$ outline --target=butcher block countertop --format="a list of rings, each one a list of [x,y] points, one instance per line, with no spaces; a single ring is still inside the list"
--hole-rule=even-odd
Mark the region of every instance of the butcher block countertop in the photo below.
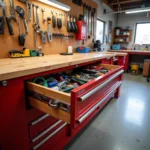
[[[146,51],[138,50],[109,50],[109,52],[113,52],[122,53],[129,53],[142,54],[146,54],[150,55],[150,51]]]
[[[43,72],[60,68],[78,64],[84,63],[92,61],[110,57],[117,56],[124,56],[127,54],[120,54],[122,53],[117,54],[113,52],[93,52],[91,53],[82,54],[78,53],[74,53],[74,55],[63,56],[63,55],[58,54],[50,55],[46,55],[42,57],[37,57],[19,58],[10,58],[0,59],[0,81],[5,80],[11,79],[24,76],[33,74]]]

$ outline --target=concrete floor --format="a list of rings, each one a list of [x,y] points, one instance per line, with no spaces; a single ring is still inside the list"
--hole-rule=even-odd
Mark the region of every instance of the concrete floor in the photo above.
[[[147,83],[145,78],[138,76],[132,76],[128,74],[124,74],[124,81],[121,90],[121,97],[117,100],[113,99],[93,120],[71,143],[64,149],[66,150],[150,150],[150,83]]]

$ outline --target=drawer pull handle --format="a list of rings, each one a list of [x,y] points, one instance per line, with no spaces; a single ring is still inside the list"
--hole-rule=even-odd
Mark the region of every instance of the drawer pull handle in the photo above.
[[[89,92],[79,98],[79,101],[83,102],[84,101],[89,97],[95,93],[106,85],[114,79],[120,75],[125,71],[123,70],[121,70],[115,74],[106,81],[95,88]]]
[[[48,114],[44,114],[44,115],[35,120],[30,123],[31,125],[35,125],[45,119],[51,115]]]
[[[53,136],[56,134],[63,128],[68,124],[66,123],[65,123],[57,129],[52,133],[49,135],[39,143],[35,146],[34,145],[33,150],[36,150],[37,149],[43,144],[47,141]]]
[[[40,134],[34,138],[32,140],[33,143],[46,134],[55,127],[63,121],[60,120],[58,121],[54,124],[48,128]]]
[[[97,108],[98,107],[111,95],[109,94],[111,94],[122,84],[121,80],[120,83],[118,80],[118,82],[114,89],[107,95],[99,102],[91,109],[85,114],[77,121],[79,124],[81,123],[94,112]]]

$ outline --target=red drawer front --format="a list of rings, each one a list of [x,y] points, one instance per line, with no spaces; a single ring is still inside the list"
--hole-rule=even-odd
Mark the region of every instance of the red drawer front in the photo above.
[[[31,122],[29,124],[30,137],[32,138],[40,133],[44,130],[49,126],[53,124],[58,121],[56,118],[54,118],[47,114],[43,114],[45,115],[42,115]]]
[[[113,64],[113,58],[109,58],[107,59],[108,58],[102,60],[103,65],[104,64]]]
[[[120,81],[118,81],[115,83],[110,87],[106,90],[105,88],[105,92],[100,98],[99,96],[99,101],[96,103],[90,106],[87,112],[85,112],[82,114],[77,118],[76,118],[74,122],[75,122],[74,128],[77,130],[79,130],[85,126],[97,113],[98,112],[103,108],[112,97],[114,97],[114,95],[116,92],[116,91],[120,86],[122,82]]]
[[[42,132],[38,134],[38,135],[31,139],[31,149],[36,150],[49,150],[54,149],[54,148],[60,141],[66,137],[68,137],[69,133],[69,127],[66,122],[65,124],[63,121],[57,121],[57,122],[47,128]]]
[[[120,70],[119,68],[115,70],[110,71],[108,74],[104,75],[97,79],[91,81],[85,85],[84,85],[77,89],[73,90],[71,95],[72,103],[75,107],[75,109],[73,108],[75,110],[74,115],[75,118],[78,118],[84,111],[88,111],[89,107],[98,101],[100,97],[104,95],[106,90],[118,81],[120,82],[123,71],[121,66]],[[84,99],[84,100],[82,99],[83,97]]]
[[[120,80],[120,77],[118,77],[112,80],[112,81],[102,88],[96,92],[92,95],[87,98],[86,100],[82,101],[81,102],[79,98],[77,101],[76,110],[76,118],[77,118],[85,113],[90,109],[91,105],[93,105],[97,103],[100,99],[100,97],[104,97],[102,96],[106,93],[107,89],[108,89],[112,86],[118,81]]]

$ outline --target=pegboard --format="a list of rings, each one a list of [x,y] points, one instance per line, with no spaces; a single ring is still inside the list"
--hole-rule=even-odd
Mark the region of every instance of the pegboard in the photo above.
[[[0,35],[0,58],[8,58],[9,56],[9,54],[8,54],[10,50],[21,50],[23,47],[19,45],[18,40],[19,31],[18,30],[18,23],[12,20],[11,23],[14,31],[14,35],[12,36],[9,34],[6,22],[5,23],[4,35]],[[82,45],[82,41],[76,41],[75,39],[65,40],[61,38],[57,38],[53,37],[53,39],[52,43],[49,43],[47,38],[47,42],[46,44],[42,44],[41,38],[40,34],[38,35],[37,36],[37,46],[41,46],[43,51],[45,55],[52,54],[57,54],[62,52],[66,52],[67,50],[68,45],[70,44],[74,47],[73,48],[75,52],[75,48]],[[40,20],[41,30],[46,31],[48,30],[48,25],[47,20],[44,24],[43,21],[42,17],[42,12],[41,8],[45,8],[46,10],[46,14],[45,12],[46,17],[52,17],[52,15],[51,11],[53,11],[61,13],[67,13],[65,12],[60,10],[42,3],[32,0],[31,2],[35,4],[39,5],[40,9]],[[25,47],[31,49],[35,49],[34,46],[34,39],[33,34],[34,36],[33,25],[33,12],[32,14],[32,19],[31,21],[27,21],[29,32],[27,36],[26,37]],[[83,8],[72,3],[72,0],[58,0],[70,6],[71,7],[71,11],[69,12],[68,13],[73,16],[78,17],[80,13],[81,15],[83,12]],[[52,33],[72,34],[74,33],[67,33],[66,27],[63,21],[63,25],[61,29],[55,28],[54,30],[52,27]],[[26,17],[27,19],[27,10],[25,4],[22,3],[17,0],[14,0],[14,5],[17,6],[21,6],[25,11]],[[9,0],[4,0],[6,4],[6,7],[8,16],[10,16],[9,4]],[[97,4],[91,0],[88,0],[87,3],[93,7],[97,8]],[[85,46],[91,46],[92,44],[92,40],[94,38],[88,39],[85,44]],[[21,22],[21,31],[25,33],[22,19]],[[17,19],[18,19],[18,15],[19,14],[15,13]],[[0,15],[2,15],[2,11],[0,9]],[[64,22],[63,18],[62,19]]]

